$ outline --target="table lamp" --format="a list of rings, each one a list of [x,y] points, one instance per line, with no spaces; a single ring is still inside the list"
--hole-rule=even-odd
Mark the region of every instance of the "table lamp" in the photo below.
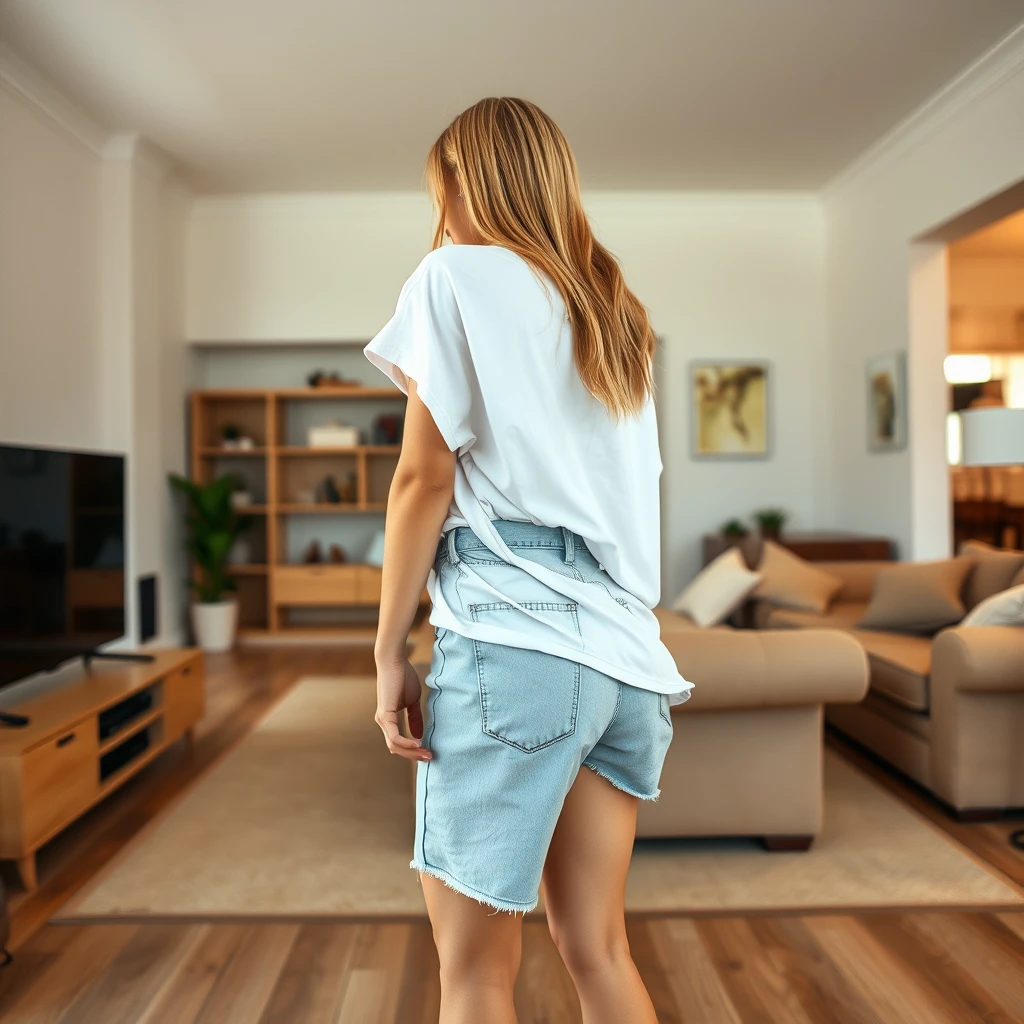
[[[962,461],[964,466],[1009,466],[1024,465],[1024,408],[994,407],[981,407],[963,410],[960,414],[962,434]]]

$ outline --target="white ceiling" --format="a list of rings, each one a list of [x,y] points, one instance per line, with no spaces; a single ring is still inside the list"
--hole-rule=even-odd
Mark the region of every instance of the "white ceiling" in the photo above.
[[[499,3],[476,0],[39,0],[0,0],[0,30],[12,46],[113,130],[136,131],[153,140],[183,165],[190,184],[199,191],[418,189],[427,147],[455,114],[483,95],[519,95],[538,102],[561,124],[576,152],[585,188],[801,189],[819,187],[1024,18],[1024,0],[519,0]]]

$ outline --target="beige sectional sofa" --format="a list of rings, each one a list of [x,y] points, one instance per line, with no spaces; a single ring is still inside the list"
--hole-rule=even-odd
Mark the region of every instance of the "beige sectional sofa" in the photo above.
[[[890,562],[821,562],[814,566],[843,579],[842,587],[823,614],[784,609],[758,600],[752,617],[757,628],[783,631],[835,628],[845,631],[865,648],[870,664],[870,690],[863,703],[830,703],[826,710],[827,721],[933,792],[961,818],[989,817],[1003,809],[1024,806],[1024,628],[1009,626],[952,626],[930,636],[854,628],[870,603],[877,572],[894,564]],[[981,566],[987,556],[976,548],[962,553],[980,556],[963,584],[962,597],[967,612],[994,592],[989,582],[993,574]],[[1024,553],[1020,553],[1021,574],[1012,583],[1024,583]]]
[[[660,800],[639,803],[637,834],[644,837],[757,836],[771,849],[806,849],[821,829],[823,802],[823,704],[861,701],[867,689],[868,667],[863,649],[852,637],[836,629],[817,629],[798,632],[735,630],[725,625],[703,630],[683,615],[659,608],[663,639],[674,655],[683,675],[697,684],[688,702],[671,708],[675,735],[662,772]],[[411,659],[422,681],[429,669],[434,630],[427,623],[417,632]]]

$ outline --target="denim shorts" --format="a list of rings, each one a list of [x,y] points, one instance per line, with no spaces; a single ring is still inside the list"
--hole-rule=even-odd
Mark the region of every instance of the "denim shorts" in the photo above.
[[[544,863],[561,808],[581,766],[594,770],[618,788],[642,800],[658,800],[661,771],[673,733],[667,695],[627,684],[579,663],[539,651],[474,640],[447,629],[437,627],[424,707],[424,746],[434,754],[430,761],[417,763],[415,847],[410,867],[438,878],[460,892],[498,910],[524,913],[537,907]],[[495,524],[508,546],[520,556],[595,582],[605,573],[578,535],[570,534],[566,545],[563,530],[501,520]],[[505,574],[516,570],[536,587],[539,601],[549,603],[553,593],[526,572],[502,562],[465,526],[442,538],[435,564],[439,587],[457,587],[461,563],[501,565]]]

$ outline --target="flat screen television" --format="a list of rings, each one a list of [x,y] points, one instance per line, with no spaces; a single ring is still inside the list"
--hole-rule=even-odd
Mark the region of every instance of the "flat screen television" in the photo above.
[[[52,669],[71,658],[89,654],[98,646],[125,635],[125,458],[119,455],[0,445],[0,686]]]

